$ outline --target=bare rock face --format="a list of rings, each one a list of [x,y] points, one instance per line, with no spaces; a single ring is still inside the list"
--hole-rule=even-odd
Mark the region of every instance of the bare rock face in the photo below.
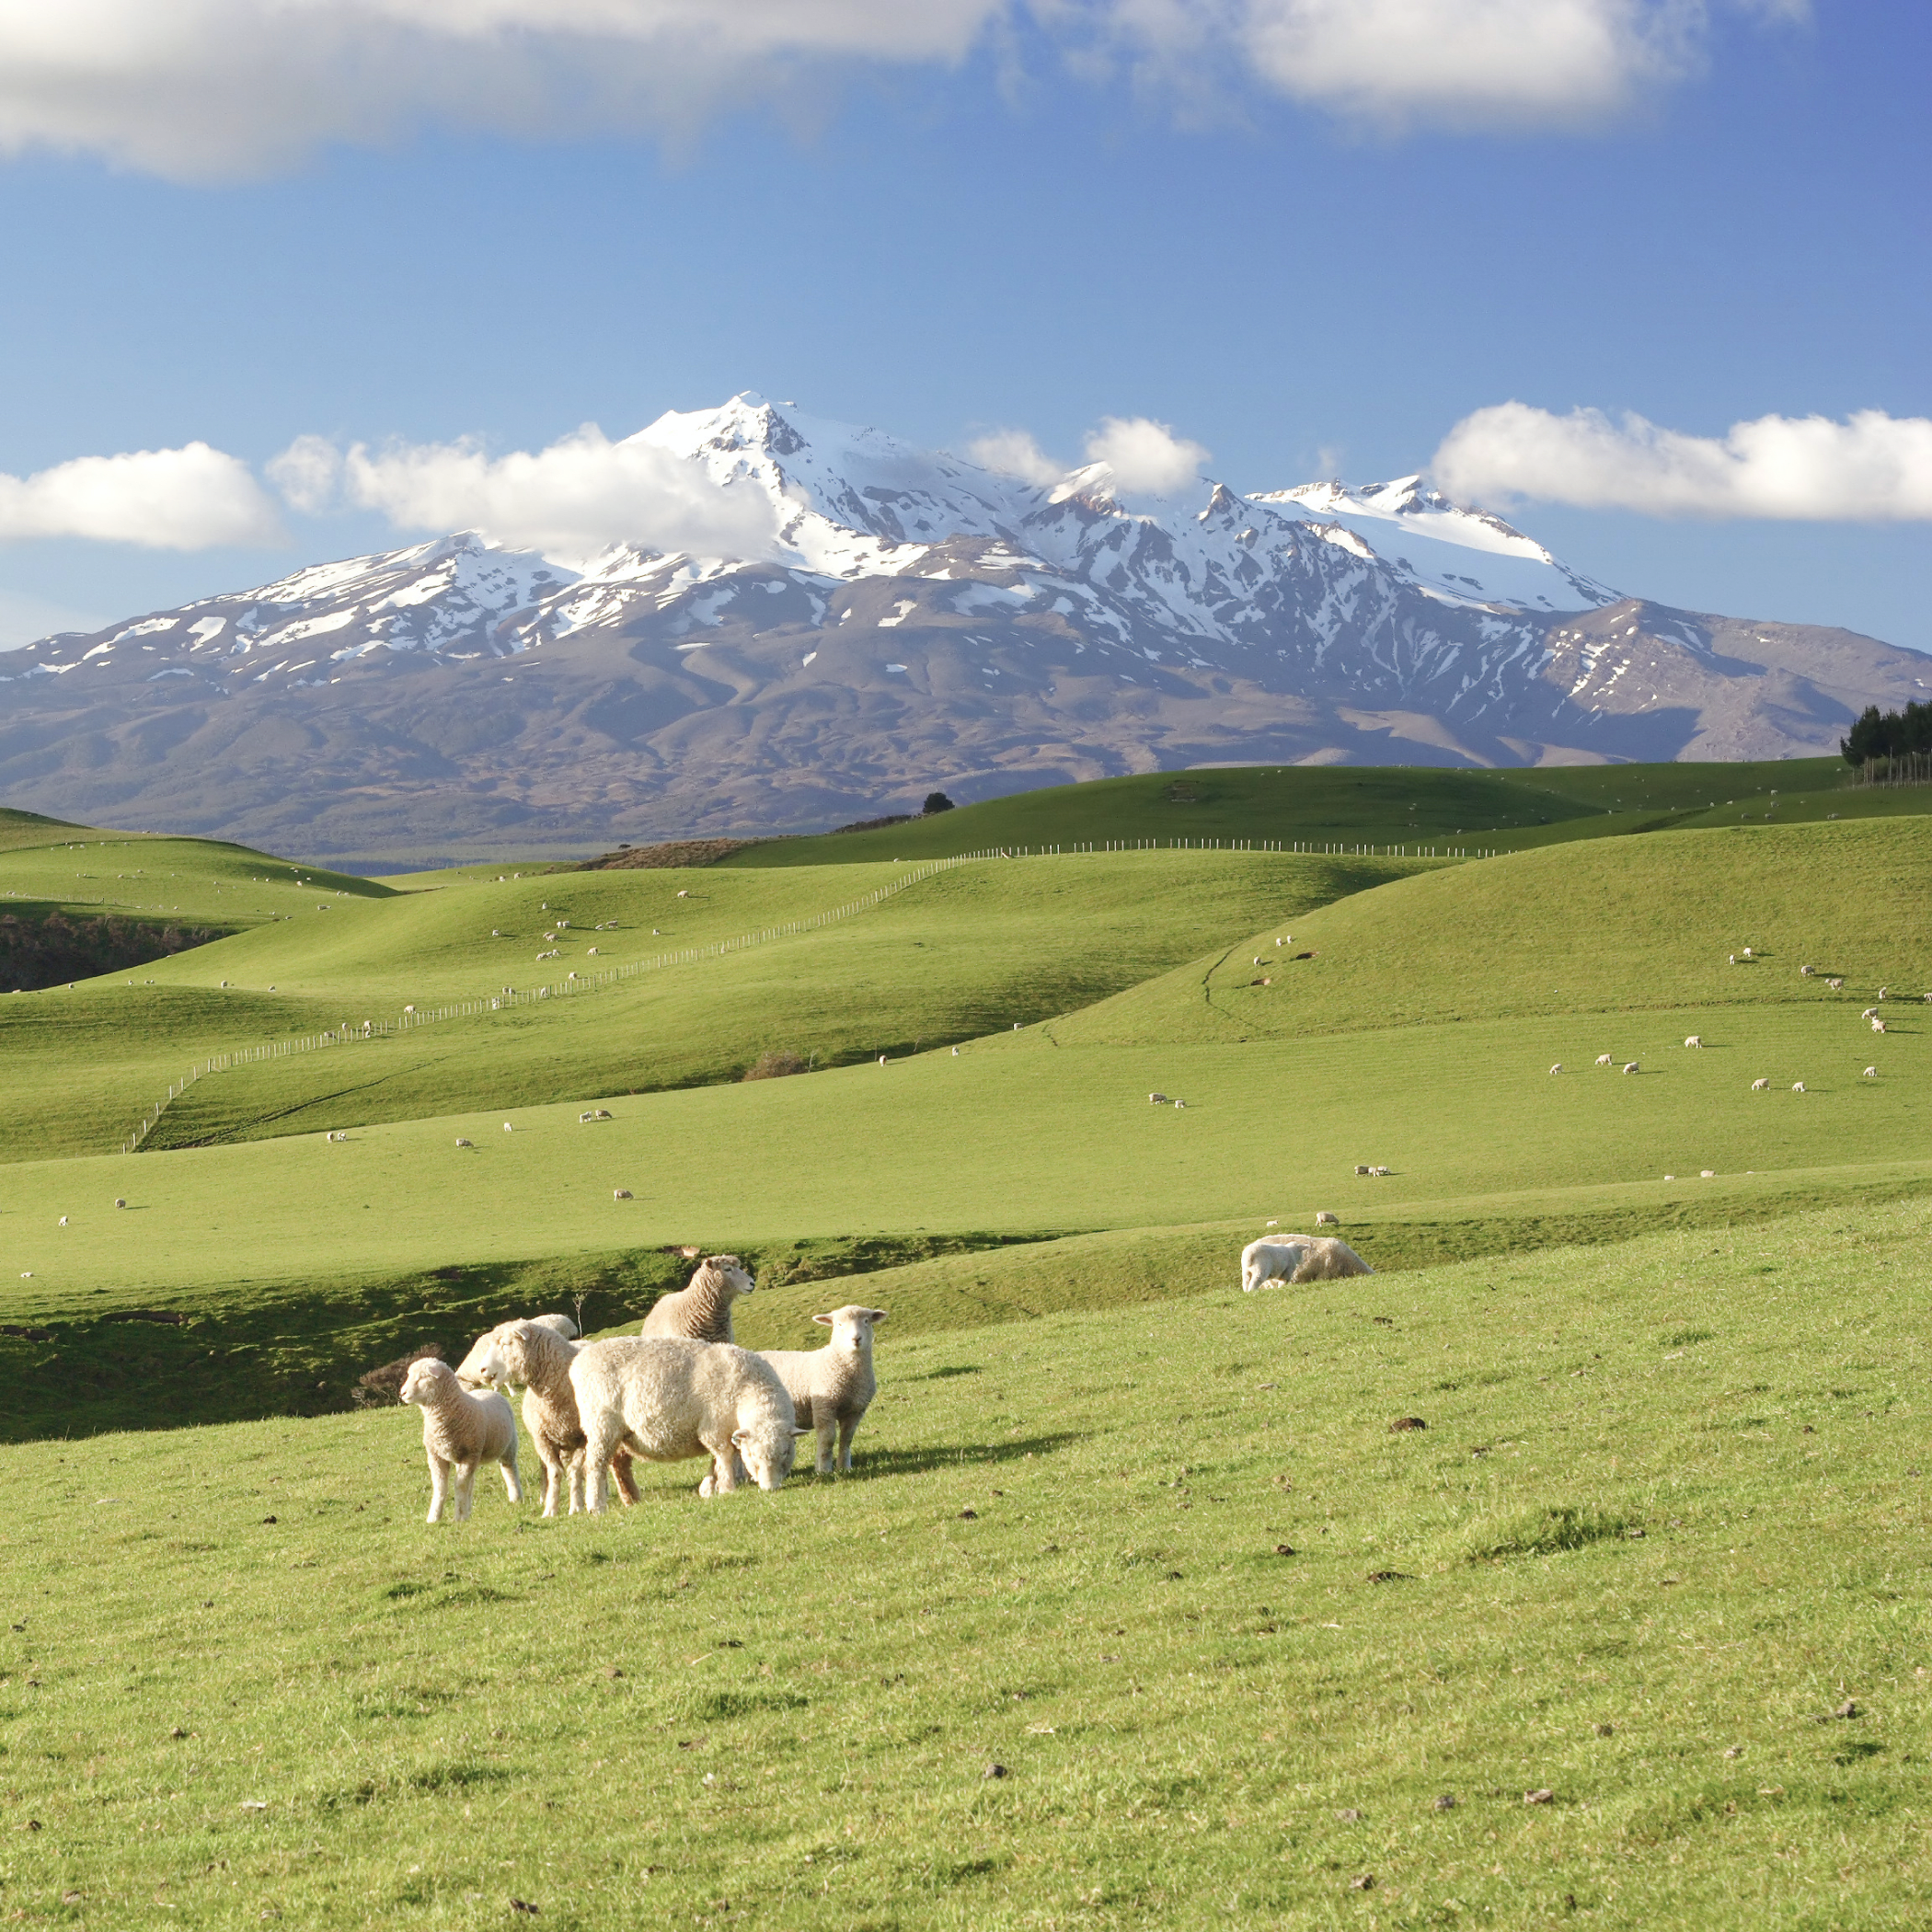
[[[1243,497],[1204,481],[1185,499],[1127,499],[1099,465],[1044,488],[744,396],[711,411],[669,415],[638,434],[732,508],[754,554],[707,558],[627,546],[569,564],[463,535],[297,572],[273,583],[0,657],[0,798],[65,819],[210,834],[324,855],[571,846],[828,826],[887,807],[914,812],[935,782],[963,801],[1055,782],[1208,764],[1308,761],[1474,765],[1830,753],[1859,709],[1923,696],[1926,659],[1846,631],[1702,615],[1619,595],[1568,569],[1525,535],[1405,479],[1356,489],[1330,483]]]

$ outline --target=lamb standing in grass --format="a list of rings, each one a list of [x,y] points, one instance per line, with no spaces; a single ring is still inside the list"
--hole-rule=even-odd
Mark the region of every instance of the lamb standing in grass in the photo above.
[[[686,1288],[661,1297],[650,1308],[639,1333],[644,1337],[682,1337],[711,1342],[734,1342],[731,1309],[736,1298],[754,1292],[754,1280],[736,1255],[716,1255],[704,1258]]]
[[[817,1441],[816,1470],[821,1476],[834,1474],[835,1440],[838,1471],[851,1473],[851,1443],[857,1429],[877,1391],[873,1360],[873,1327],[888,1311],[852,1305],[812,1317],[814,1322],[833,1328],[831,1340],[817,1351],[762,1351],[762,1357],[777,1374],[791,1398],[799,1429],[815,1431]]]
[[[1281,1281],[1291,1284],[1369,1274],[1374,1272],[1350,1246],[1337,1237],[1295,1235],[1272,1240],[1258,1240],[1246,1246],[1241,1256],[1242,1288],[1250,1294],[1270,1281]]]
[[[454,1481],[454,1519],[462,1522],[471,1515],[475,1477],[482,1463],[493,1461],[501,1465],[507,1494],[512,1502],[521,1501],[514,1419],[506,1397],[499,1394],[474,1395],[466,1390],[447,1363],[426,1357],[411,1364],[399,1394],[401,1402],[422,1408],[424,1446],[431,1474],[431,1497],[426,1521],[438,1523]]]
[[[704,1497],[736,1489],[744,1473],[766,1491],[780,1489],[791,1471],[798,1432],[792,1403],[776,1372],[756,1355],[734,1346],[676,1337],[608,1339],[586,1344],[575,1356],[569,1370],[585,1437],[585,1508],[596,1514],[607,1506],[606,1466],[620,1447],[649,1460],[669,1462],[709,1455],[714,1466],[699,1488]]]

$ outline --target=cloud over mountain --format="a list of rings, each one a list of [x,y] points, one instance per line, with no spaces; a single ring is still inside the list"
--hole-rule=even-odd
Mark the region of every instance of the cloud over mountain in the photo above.
[[[178,550],[277,543],[283,536],[273,504],[242,461],[198,441],[178,448],[76,458],[24,477],[0,474],[0,541],[75,537]]]
[[[1597,409],[1581,408],[1563,416],[1512,401],[1478,410],[1454,427],[1432,460],[1432,473],[1452,494],[1477,499],[1544,500],[1590,508],[1626,508],[1656,516],[1697,515],[1794,520],[1892,522],[1932,519],[1932,419],[1895,419],[1880,410],[1858,410],[1845,421],[1772,415],[1733,425],[1722,438],[1692,435],[1659,426],[1631,413],[1615,420]]]

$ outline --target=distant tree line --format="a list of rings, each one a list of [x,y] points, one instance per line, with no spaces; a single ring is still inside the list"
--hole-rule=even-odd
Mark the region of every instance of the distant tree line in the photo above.
[[[56,909],[40,917],[0,914],[0,993],[41,988],[132,968],[227,936],[225,928],[193,928],[107,916],[75,920]]]
[[[1861,783],[1932,783],[1932,702],[1907,701],[1903,710],[1883,712],[1875,705],[1867,707],[1840,743],[1846,761],[1857,769]]]

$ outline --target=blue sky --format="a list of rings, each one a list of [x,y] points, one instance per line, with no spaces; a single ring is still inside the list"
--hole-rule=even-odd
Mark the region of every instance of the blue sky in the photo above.
[[[1210,450],[1206,473],[1249,490],[1336,474],[1364,482],[1432,464],[1603,581],[1692,607],[1848,626],[1932,650],[1932,460],[1926,98],[1932,11],[1903,0],[1770,6],[1716,0],[1456,0],[1476,12],[1539,5],[1645,51],[1617,72],[1530,74],[1520,94],[1418,80],[1416,43],[1455,18],[1448,0],[1069,0],[1025,10],[980,0],[936,0],[931,44],[906,46],[880,0],[789,0],[830,22],[822,46],[694,47],[679,18],[696,0],[610,0],[649,78],[604,96],[499,0],[521,45],[466,44],[458,82],[420,77],[428,0],[369,0],[408,37],[294,62],[236,30],[224,48],[134,40],[117,86],[84,70],[60,121],[37,105],[61,49],[0,47],[2,473],[20,478],[85,457],[206,444],[224,454],[167,489],[272,489],[266,466],[296,437],[537,450],[590,420],[613,436],[746,387],[955,449],[994,429],[1021,429],[1069,460],[1105,415],[1151,416]],[[415,535],[369,508],[132,523],[8,511],[0,485],[0,641],[131,614]],[[1320,67],[1322,17],[1349,3],[1386,19],[1387,44]],[[1777,430],[1769,446],[1717,443],[1738,423],[1820,416],[1840,426],[1823,441]],[[534,105],[489,66],[533,49],[560,77]],[[212,0],[197,12],[268,17],[259,0]],[[170,120],[239,131],[201,148]],[[133,0],[75,0],[106,18]]]

